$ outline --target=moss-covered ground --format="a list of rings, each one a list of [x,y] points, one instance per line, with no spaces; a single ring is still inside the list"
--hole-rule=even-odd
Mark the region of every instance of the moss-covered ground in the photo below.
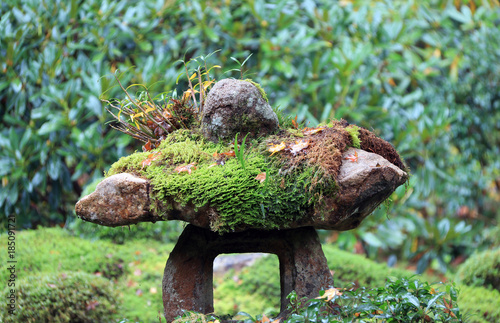
[[[114,314],[116,321],[137,322],[159,322],[158,314],[162,312],[161,283],[164,266],[174,243],[165,243],[147,239],[130,239],[119,245],[103,240],[92,241],[72,235],[68,230],[59,228],[22,231],[16,236],[19,282],[35,275],[48,275],[81,272],[103,277],[110,280],[119,294],[118,314]],[[279,302],[279,286],[278,263],[276,257],[264,257],[253,265],[238,272],[229,272],[225,276],[215,278],[214,285],[215,309],[221,313],[235,313],[241,309],[253,315],[276,312]],[[388,276],[398,277],[413,276],[412,272],[402,269],[390,268],[383,264],[376,263],[362,256],[339,250],[332,245],[322,245],[337,287],[349,287],[354,283],[359,286],[372,287],[382,287]],[[467,322],[500,322],[500,310],[498,306],[500,295],[498,291],[484,288],[460,285],[459,306],[462,313],[470,314]],[[438,278],[431,276],[422,276],[422,280],[437,282]],[[8,272],[3,270],[0,274],[2,281],[7,281]],[[2,254],[0,260],[6,263],[6,254]],[[7,237],[3,234],[0,239]]]

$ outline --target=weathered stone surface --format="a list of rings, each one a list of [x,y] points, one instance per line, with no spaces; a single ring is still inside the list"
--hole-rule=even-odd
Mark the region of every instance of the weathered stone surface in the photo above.
[[[326,197],[324,203],[312,208],[308,215],[297,222],[289,223],[287,228],[295,228],[309,226],[322,229],[347,230],[354,228],[396,189],[406,181],[408,175],[403,171],[389,162],[381,156],[358,149],[351,148],[343,154],[343,161],[337,181],[339,189],[336,195],[331,197]],[[149,182],[129,174],[118,174],[105,179],[94,192],[77,203],[76,212],[84,220],[108,226],[117,226],[149,221],[154,222],[160,220],[181,220],[205,228],[210,228],[210,221],[218,216],[218,211],[212,207],[197,208],[191,204],[183,206],[178,203],[172,202],[167,203],[169,207],[163,219],[148,210],[150,201],[149,194]],[[345,158],[356,154],[357,152],[357,162]],[[249,226],[239,230],[252,229],[263,229]]]
[[[223,79],[215,84],[209,93],[206,99],[203,110],[203,132],[205,137],[215,142],[220,139],[229,140],[234,139],[236,134],[239,133],[241,138],[249,133],[248,138],[253,138],[266,135],[278,129],[278,119],[271,107],[259,91],[256,86],[247,81],[231,79]]]
[[[107,226],[117,226],[133,224],[141,222],[153,222],[159,220],[149,212],[150,205],[149,194],[149,183],[148,181],[130,174],[123,173],[112,176],[99,183],[94,192],[78,201],[75,207],[76,214],[87,221]]]
[[[180,237],[166,264],[162,286],[165,315],[167,322],[171,322],[175,317],[181,315],[186,310],[207,313],[213,312],[213,261],[218,254],[232,253],[263,252],[277,254],[280,264],[281,304],[281,317],[287,315],[286,309],[288,304],[286,297],[291,291],[295,290],[298,297],[317,297],[319,291],[333,286],[333,279],[331,275],[316,232],[313,228],[309,227],[287,230],[274,230],[268,231],[250,230],[243,232],[220,235],[199,227],[188,225]]]
[[[360,149],[350,148],[343,155],[343,161],[337,181],[339,188],[338,195],[334,197],[326,198],[325,205],[328,205],[328,210],[322,209],[316,209],[314,214],[301,225],[311,225],[317,228],[322,229],[348,230],[353,229],[360,225],[361,221],[383,202],[387,198],[393,193],[395,189],[406,182],[408,174],[379,155],[365,151]],[[357,153],[357,161],[353,161],[347,158],[355,155]]]

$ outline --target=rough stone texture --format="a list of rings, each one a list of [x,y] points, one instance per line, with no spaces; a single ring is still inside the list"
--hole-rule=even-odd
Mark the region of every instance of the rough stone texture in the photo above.
[[[119,226],[139,223],[140,222],[153,222],[159,219],[150,214],[149,185],[148,181],[129,174],[124,173],[112,176],[99,183],[94,192],[78,201],[75,207],[76,214],[86,221],[108,226]]]
[[[350,148],[342,155],[343,161],[337,181],[339,188],[338,195],[334,197],[326,198],[325,203],[329,208],[316,209],[315,214],[298,225],[311,225],[317,228],[322,229],[348,230],[353,229],[360,225],[361,221],[366,217],[386,199],[393,193],[395,189],[406,182],[408,174],[379,155],[354,148]],[[356,152],[358,161],[352,161],[345,158],[355,155]]]
[[[203,132],[205,137],[210,140],[216,142],[220,139],[229,140],[234,139],[236,134],[240,133],[240,139],[249,133],[248,138],[254,138],[260,136],[264,136],[278,129],[278,118],[268,103],[262,96],[256,86],[249,82],[240,80],[230,79],[223,79],[215,84],[209,93],[204,104],[203,113]]]
[[[180,237],[166,264],[162,286],[165,315],[167,322],[171,322],[175,317],[181,315],[184,310],[196,311],[202,313],[213,313],[213,261],[219,254],[230,253],[262,252],[276,254],[280,263],[281,309],[280,317],[287,315],[286,308],[288,304],[286,297],[291,291],[295,290],[298,297],[317,298],[319,290],[333,287],[333,279],[330,272],[316,232],[312,227],[287,230],[276,230],[266,231],[250,230],[243,232],[220,235],[199,227],[188,225]]]
[[[309,226],[321,229],[346,230],[353,229],[396,189],[406,181],[408,175],[379,155],[371,153],[358,149],[350,148],[343,156],[342,164],[337,181],[339,189],[335,196],[325,198],[325,202],[312,209],[308,215],[299,221],[288,224],[288,228],[295,228]],[[116,226],[134,224],[143,221],[154,222],[160,220],[181,220],[205,228],[210,228],[211,219],[217,218],[217,209],[210,207],[195,208],[191,203],[184,206],[172,201],[166,201],[170,207],[164,218],[148,212],[149,204],[149,182],[129,174],[118,174],[108,178],[98,185],[96,191],[78,202],[76,208],[77,214],[84,220],[108,226]],[[344,158],[358,153],[358,161],[352,161]],[[249,227],[240,229],[263,229]]]

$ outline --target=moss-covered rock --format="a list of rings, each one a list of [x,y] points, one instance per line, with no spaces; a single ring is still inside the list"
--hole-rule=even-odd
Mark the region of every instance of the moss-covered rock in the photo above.
[[[238,133],[249,134],[250,138],[255,138],[273,133],[278,130],[278,117],[269,104],[264,91],[257,83],[248,80],[224,79],[215,84],[209,93],[203,107],[203,120],[202,127],[205,137],[210,140],[216,142],[220,139],[225,140],[231,140]]]
[[[251,140],[242,140],[239,145],[222,141],[216,143],[208,140],[197,131],[179,130],[169,135],[155,151],[139,152],[123,158],[113,164],[108,174],[130,173],[150,181],[147,188],[152,201],[143,201],[142,205],[148,204],[154,220],[165,220],[180,219],[202,227],[210,227],[213,231],[225,232],[251,228],[268,229],[313,226],[320,228],[344,230],[353,228],[395,189],[407,179],[407,174],[394,167],[394,163],[404,167],[394,148],[389,144],[366,130],[342,121],[334,121],[327,126],[303,130],[293,129],[283,130],[276,134]],[[338,180],[344,159],[351,159],[351,166],[359,167],[343,177],[351,177],[358,172],[364,177],[355,185],[351,182],[339,187]],[[392,164],[385,160],[373,161],[373,165],[368,163],[371,157],[364,152],[352,152],[352,158],[342,158],[349,147],[362,147],[365,138],[370,150],[392,159]],[[91,216],[83,217],[94,222],[94,211]],[[366,179],[372,176],[372,183]],[[377,191],[370,191],[373,186]],[[78,205],[77,212],[82,208]],[[362,190],[357,185],[363,185]]]

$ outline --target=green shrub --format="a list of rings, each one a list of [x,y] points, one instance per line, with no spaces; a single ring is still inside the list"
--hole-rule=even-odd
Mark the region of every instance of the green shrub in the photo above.
[[[44,228],[37,230],[30,230],[19,232],[16,236],[16,245],[19,246],[16,250],[16,258],[18,259],[17,274],[21,278],[33,275],[36,273],[44,273],[49,274],[68,271],[75,271],[75,268],[88,273],[95,273],[99,272],[104,276],[110,278],[117,278],[128,270],[123,257],[119,250],[118,246],[106,241],[88,241],[70,235],[66,230],[58,228]],[[0,277],[6,278],[9,273],[5,271],[1,271]]]
[[[443,286],[431,285],[414,278],[410,279],[402,278],[388,281],[385,286],[374,289],[361,288],[356,290],[345,290],[331,289],[320,292],[320,297],[304,302],[298,299],[293,292],[289,296],[292,315],[284,321],[290,323],[309,322],[334,322],[338,321],[349,322],[361,320],[392,322],[462,322],[460,310],[456,305],[457,292],[454,286],[448,285]]]
[[[490,250],[477,253],[473,255],[462,264],[456,274],[456,280],[464,284],[472,286],[480,286],[491,289],[492,288],[500,291],[500,249],[493,250]]]
[[[388,279],[384,287],[369,289],[364,287],[357,289],[339,289],[333,288],[320,292],[318,297],[311,299],[299,299],[294,291],[287,296],[290,303],[288,307],[290,315],[282,321],[286,323],[300,323],[352,322],[357,321],[370,322],[463,322],[463,316],[457,305],[458,292],[454,285],[430,284],[415,278]],[[175,322],[204,322],[217,319],[212,315],[206,316],[188,312]],[[266,314],[258,315],[254,318],[251,314],[240,312],[237,317],[248,317],[239,321],[244,323],[263,322],[270,322]]]
[[[280,285],[279,280],[278,263],[275,257],[263,257],[236,275],[237,279],[233,280],[235,273],[231,272],[221,279],[216,280],[214,295],[216,304],[217,314],[234,314],[243,308],[247,312],[253,315],[265,313],[271,316],[279,312]],[[395,268],[390,268],[386,265],[374,262],[361,255],[352,254],[341,250],[331,245],[322,245],[329,267],[333,273],[335,288],[345,288],[349,289],[355,285],[367,290],[381,288],[392,284],[399,279],[413,275],[411,271]],[[475,323],[498,322],[500,313],[498,306],[500,295],[496,290],[488,290],[478,287],[472,287],[461,284],[454,289],[458,290],[458,307],[464,319],[468,322]],[[422,281],[427,281],[432,283],[440,281],[435,277],[424,275],[418,277],[426,289],[428,285]],[[444,291],[441,287],[431,286],[440,291]],[[237,283],[241,280],[242,284]]]
[[[2,306],[2,322],[52,322],[56,323],[85,322],[111,322],[118,312],[117,294],[112,283],[108,279],[85,273],[66,272],[58,274],[53,274],[45,276],[37,275],[27,277],[16,282],[17,301],[15,315],[6,314],[6,306]],[[6,299],[9,292],[7,287],[1,294],[2,299]]]
[[[397,268],[392,268],[384,264],[377,263],[368,259],[364,256],[337,249],[333,246],[324,244],[323,248],[327,261],[329,267],[332,271],[336,288],[350,288],[353,282],[357,286],[369,288],[374,288],[382,286],[386,283],[388,277],[396,277],[398,278],[412,276],[414,273],[410,271]],[[431,279],[430,277],[424,276],[424,279]]]
[[[53,228],[42,228],[35,230],[25,230],[16,234],[16,245],[17,273],[19,281],[36,275],[54,276],[73,271],[97,275],[112,279],[116,287],[120,292],[120,309],[119,318],[126,318],[133,321],[150,322],[158,322],[158,313],[163,311],[161,283],[165,264],[174,244],[151,240],[135,239],[131,240],[127,239],[120,245],[108,241],[83,239],[77,236],[73,236],[68,230],[57,227]],[[0,273],[0,281],[7,281],[10,273],[3,269]],[[0,253],[0,262],[7,263],[7,253]],[[6,239],[6,234],[1,234],[0,240]]]

